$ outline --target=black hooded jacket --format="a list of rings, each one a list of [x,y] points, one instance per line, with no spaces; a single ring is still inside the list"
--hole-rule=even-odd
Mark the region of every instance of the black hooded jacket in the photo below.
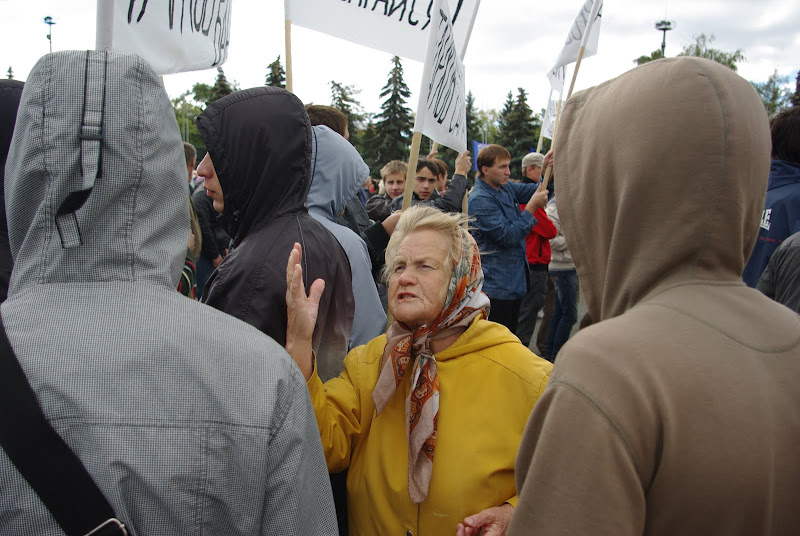
[[[5,208],[4,191],[4,173],[6,161],[14,129],[17,112],[24,84],[15,80],[0,80],[0,302],[5,301],[7,294],[13,263],[9,242]]]
[[[303,246],[303,274],[307,291],[310,283],[319,277],[326,282],[313,339],[319,375],[324,379],[337,375],[340,370],[353,320],[354,306],[349,263],[345,253],[333,235],[309,215],[305,203],[310,185],[312,141],[311,126],[303,104],[293,94],[278,88],[260,87],[234,93],[211,104],[197,119],[197,125],[213,163],[224,196],[223,225],[233,240],[233,250],[209,279],[203,301],[256,327],[283,345],[286,332],[286,263],[294,242]]]

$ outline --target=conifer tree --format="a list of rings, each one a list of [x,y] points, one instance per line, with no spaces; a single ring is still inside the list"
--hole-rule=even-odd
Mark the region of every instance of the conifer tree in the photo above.
[[[11,66],[9,66],[7,73],[7,79],[14,79],[13,70]]]
[[[280,62],[280,54],[275,61],[268,65],[268,72],[265,81],[266,86],[285,88],[285,71]]]
[[[377,156],[377,141],[375,123],[370,115],[365,120],[365,127],[359,132],[354,144],[364,160],[368,165],[370,169],[370,175],[374,177],[380,177],[380,169],[387,162],[381,162]]]
[[[408,158],[409,148],[413,123],[410,109],[404,105],[410,96],[410,91],[403,79],[403,70],[399,56],[394,56],[391,61],[393,65],[387,82],[379,96],[386,99],[381,105],[381,112],[376,116],[377,120],[375,124],[375,142],[371,156],[374,160],[371,164],[379,168],[387,162],[394,159],[404,160]]]
[[[513,92],[509,91],[497,121],[498,131],[498,136],[495,143],[505,146],[509,140],[506,135],[509,130],[509,123],[512,119],[514,105]]]
[[[800,106],[800,72],[799,70],[796,79],[796,85],[795,90],[790,99],[792,106]]]
[[[532,111],[527,102],[527,94],[523,88],[518,88],[518,94],[515,100],[511,98],[513,94],[509,93],[500,117],[498,143],[506,148],[511,153],[511,178],[517,180],[521,179],[521,161],[524,156],[535,149],[540,128]]]
[[[348,129],[351,142],[355,142],[359,133],[363,127],[365,117],[363,108],[360,103],[355,97],[361,91],[356,89],[351,85],[344,85],[333,80],[330,82],[331,88],[331,106],[339,110],[347,117],[348,123]]]
[[[211,89],[211,94],[206,104],[213,102],[234,92],[234,89],[226,78],[222,67],[217,67],[218,74],[214,85]]]
[[[466,114],[467,136],[467,148],[471,151],[471,147],[472,141],[480,141],[481,137],[480,130],[480,122],[477,116],[477,110],[475,106],[475,100],[471,91],[469,91],[466,98]]]

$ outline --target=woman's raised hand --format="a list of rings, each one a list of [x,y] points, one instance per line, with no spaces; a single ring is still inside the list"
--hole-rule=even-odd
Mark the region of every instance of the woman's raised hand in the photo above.
[[[299,367],[306,380],[310,379],[313,370],[312,339],[317,317],[320,299],[325,287],[325,282],[321,279],[315,280],[310,289],[309,295],[306,295],[303,282],[301,262],[302,258],[302,249],[299,243],[295,243],[287,261],[286,278],[287,329],[285,348]]]

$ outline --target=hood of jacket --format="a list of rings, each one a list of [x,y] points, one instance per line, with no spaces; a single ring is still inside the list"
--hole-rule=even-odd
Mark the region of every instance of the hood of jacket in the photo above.
[[[67,51],[48,54],[36,63],[25,85],[7,163],[5,189],[9,236],[15,263],[9,294],[41,283],[139,281],[176,288],[185,257],[189,234],[189,208],[186,192],[186,172],[181,139],[170,101],[157,75],[146,62],[132,54],[86,51]]]
[[[224,199],[224,207],[221,222],[236,246],[251,232],[266,224],[273,218],[298,211],[306,212],[305,204],[310,184],[312,141],[310,121],[302,103],[295,95],[283,89],[271,87],[259,87],[233,93],[212,103],[196,120],[198,129],[205,143],[218,177]]]
[[[467,330],[450,346],[434,355],[439,362],[472,353],[482,353],[491,352],[493,348],[503,344],[514,343],[519,344],[519,339],[503,325],[487,321],[480,315],[474,319]]]
[[[792,184],[800,183],[800,164],[777,159],[773,159],[771,163],[768,189],[770,190]]]
[[[325,126],[312,126],[312,179],[307,198],[308,212],[334,222],[337,221],[338,216],[355,196],[369,174],[369,168],[353,145],[336,132]]]
[[[598,322],[621,314],[638,302],[668,286],[695,280],[739,281],[758,232],[770,167],[770,135],[764,106],[751,84],[729,69],[709,60],[680,56],[648,63],[598,86],[573,95],[565,105],[557,137],[555,163],[559,184],[557,203],[564,235],[576,266],[590,314]]]

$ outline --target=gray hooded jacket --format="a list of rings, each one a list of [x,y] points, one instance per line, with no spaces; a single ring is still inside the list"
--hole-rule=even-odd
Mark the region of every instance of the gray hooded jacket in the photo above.
[[[371,273],[372,267],[365,242],[349,228],[336,223],[337,217],[354,196],[369,174],[369,169],[355,148],[340,135],[327,126],[312,126],[313,135],[312,156],[312,180],[307,199],[309,214],[335,236],[347,255],[350,265],[352,277],[352,288],[355,304],[353,323],[349,339],[348,349],[364,344],[385,331],[386,317]]]
[[[251,326],[175,292],[185,255],[189,226],[185,168],[180,137],[169,100],[153,70],[136,55],[73,51],[48,54],[34,66],[24,90],[7,164],[5,189],[11,247],[16,263],[7,300],[0,309],[11,344],[47,418],[83,463],[131,534],[333,534],[336,528],[329,483],[314,415],[303,377],[283,349]],[[0,449],[0,535],[63,535],[44,505]],[[78,139],[84,106],[87,120],[81,131],[104,139]]]

